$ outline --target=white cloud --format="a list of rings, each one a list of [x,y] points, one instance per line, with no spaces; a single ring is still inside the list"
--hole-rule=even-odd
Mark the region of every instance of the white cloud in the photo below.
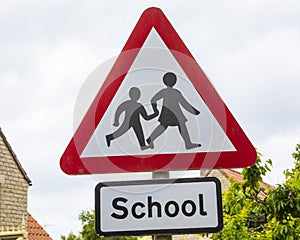
[[[284,182],[285,178],[283,172],[288,169],[294,168],[294,159],[292,158],[292,154],[295,150],[296,144],[300,144],[300,128],[293,130],[285,133],[286,134],[280,134],[276,133],[271,136],[269,136],[267,140],[261,143],[261,150],[259,149],[263,155],[263,159],[270,159],[273,161],[273,165],[272,172],[266,176],[266,181],[269,183],[275,185],[275,184]]]
[[[295,98],[297,91],[300,87],[300,83],[298,80],[300,76],[299,68],[297,59],[300,53],[300,49],[297,45],[300,40],[300,32],[287,30],[273,33],[264,37],[247,48],[240,49],[239,51],[231,54],[227,54],[218,59],[215,64],[212,75],[216,86],[225,101],[234,114],[248,129],[255,139],[264,138],[276,131],[281,131],[293,127],[299,126],[299,122],[300,116],[297,110],[298,103]]]

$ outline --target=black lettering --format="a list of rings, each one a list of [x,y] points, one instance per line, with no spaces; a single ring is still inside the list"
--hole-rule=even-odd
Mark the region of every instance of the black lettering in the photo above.
[[[122,214],[112,213],[111,216],[117,219],[123,219],[127,217],[128,215],[128,211],[126,207],[124,206],[118,205],[118,202],[121,202],[126,203],[128,200],[126,198],[118,197],[114,199],[112,203],[113,208],[117,210],[122,211]]]
[[[187,200],[183,202],[182,207],[182,211],[185,216],[189,217],[194,215],[196,211],[196,204],[191,200]],[[187,207],[188,204],[189,206],[190,204],[191,208],[190,212],[188,212]]]
[[[138,219],[142,218],[146,215],[144,214],[146,213],[142,212],[139,214],[137,214],[136,209],[139,205],[140,208],[144,208],[145,206],[142,202],[139,202],[135,203],[132,207],[131,211],[133,216],[134,217]]]
[[[170,217],[174,217],[178,215],[179,211],[179,207],[177,203],[174,201],[170,201],[166,203],[165,207],[165,211],[166,215]],[[170,206],[173,205],[174,207],[174,211],[172,214],[170,211]]]
[[[159,202],[152,202],[152,197],[150,196],[148,196],[148,217],[151,218],[152,218],[153,214],[152,215],[152,210],[154,206],[157,208],[157,217],[161,217],[162,215],[161,210],[161,206]]]
[[[203,194],[199,194],[199,203],[200,211],[200,215],[205,216],[207,215],[207,213],[204,209],[204,207]]]

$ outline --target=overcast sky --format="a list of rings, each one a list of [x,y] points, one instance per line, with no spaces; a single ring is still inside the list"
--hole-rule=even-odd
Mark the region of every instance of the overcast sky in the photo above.
[[[142,12],[151,5],[161,8],[195,58],[212,82],[220,95],[253,144],[263,155],[263,159],[272,158],[274,165],[272,173],[266,179],[267,183],[274,184],[284,181],[283,170],[292,166],[293,160],[291,156],[296,144],[300,142],[300,113],[299,100],[300,78],[300,2],[296,0],[278,1],[261,1],[257,0],[235,1],[137,1],[68,1],[0,0],[0,126],[33,183],[29,190],[28,210],[45,228],[55,240],[71,231],[76,232],[80,229],[78,214],[84,209],[92,209],[94,205],[94,188],[101,177],[85,176],[67,176],[60,170],[59,160],[73,134],[73,113],[77,96],[86,79],[94,69],[108,59],[119,54]],[[114,176],[116,180],[121,176]]]

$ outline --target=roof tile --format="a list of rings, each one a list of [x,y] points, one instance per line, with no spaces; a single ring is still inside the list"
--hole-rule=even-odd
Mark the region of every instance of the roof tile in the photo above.
[[[224,174],[228,179],[230,178],[237,182],[243,182],[243,177],[241,173],[237,171],[230,169],[220,169],[220,172]],[[264,182],[259,182],[261,189],[260,193],[259,191],[259,196],[263,198],[266,196],[265,190],[268,189],[274,189],[274,186],[271,185]]]
[[[52,240],[52,239],[49,235],[37,221],[32,217],[30,213],[28,213],[28,240]]]

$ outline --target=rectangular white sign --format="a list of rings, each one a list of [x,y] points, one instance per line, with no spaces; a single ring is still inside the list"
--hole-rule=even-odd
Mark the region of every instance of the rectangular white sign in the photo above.
[[[220,231],[223,226],[221,191],[220,181],[216,178],[210,177],[205,178],[167,179],[138,181],[99,183],[96,187],[96,217],[95,221],[97,233],[104,236],[135,235],[160,234],[210,233]]]

